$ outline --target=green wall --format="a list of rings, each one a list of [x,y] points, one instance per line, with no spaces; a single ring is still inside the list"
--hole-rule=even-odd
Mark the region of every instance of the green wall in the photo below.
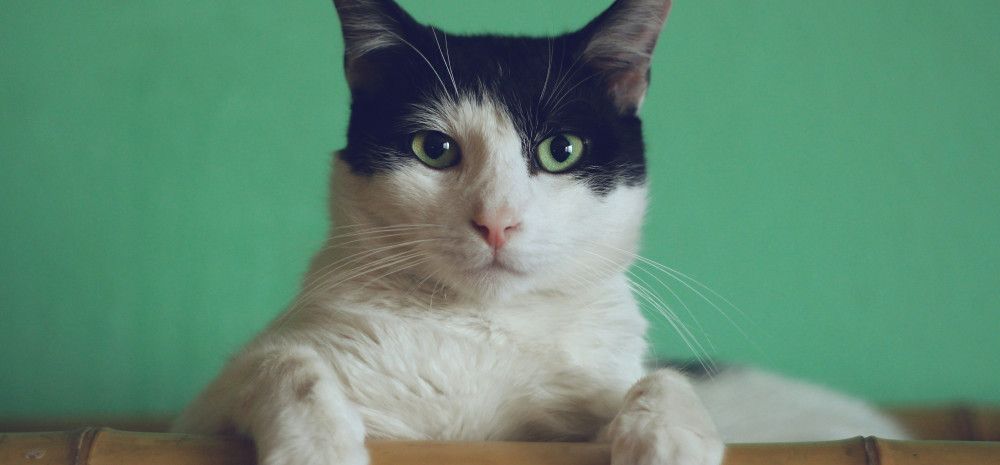
[[[743,309],[727,311],[746,336],[708,304],[674,283],[723,360],[757,363],[889,403],[957,400],[1000,402],[1000,6],[995,0],[944,3],[914,0],[829,2],[678,1],[655,57],[653,86],[644,106],[654,188],[645,244],[645,255],[696,276]],[[330,152],[342,145],[347,105],[336,16],[328,1],[0,1],[0,400],[0,417],[173,412],[182,406],[233,351],[289,301],[310,253],[323,238],[326,179]],[[418,17],[457,31],[554,32],[580,25],[602,9],[607,0],[408,1],[401,2]],[[691,354],[658,318],[657,353],[684,356]],[[704,343],[708,342],[689,315],[678,309]]]

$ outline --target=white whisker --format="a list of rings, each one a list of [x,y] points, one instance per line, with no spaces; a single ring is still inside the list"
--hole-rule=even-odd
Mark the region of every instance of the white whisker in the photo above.
[[[291,312],[321,292],[328,291],[331,287],[323,283],[345,267],[359,262],[373,256],[390,250],[438,240],[434,239],[423,239],[388,245],[350,255],[332,262],[314,272],[314,278],[305,284],[299,294],[289,307]],[[366,267],[377,266],[385,262],[390,261],[408,253],[414,253],[404,251],[374,260],[363,265],[362,270]]]
[[[369,224],[358,223],[335,226],[331,228],[332,230],[347,229],[369,228],[377,230],[380,229],[407,227],[440,227],[440,225],[428,223],[414,223],[410,224],[404,223],[385,226],[373,226]]]
[[[398,34],[386,28],[382,28],[382,31],[393,36],[400,41],[409,47],[421,57],[435,75],[446,95],[450,98],[451,94],[448,89],[444,81],[432,63],[418,48]]]
[[[657,276],[642,266],[636,265],[635,268],[644,272],[669,292],[682,307],[695,324],[699,331],[713,350],[716,350],[715,345],[710,336],[695,314],[686,303],[683,299],[673,288],[663,281]]]
[[[450,65],[450,53],[448,58],[445,57],[445,54],[442,50],[441,45],[438,39],[435,28],[431,28],[431,30],[435,43],[436,44],[443,63],[444,63],[447,72],[451,80],[455,94],[455,98],[458,98],[459,93],[452,69]],[[445,34],[445,45],[447,49],[447,34]]]
[[[556,112],[560,111],[565,104],[572,101],[564,101],[571,93],[571,92],[584,83],[598,75],[595,73],[585,77],[581,79],[574,85],[563,92],[561,94],[558,100],[552,105],[552,109],[549,111]]]
[[[715,372],[716,368],[714,363],[700,344],[676,315],[666,307],[662,306],[652,297],[653,293],[639,284],[629,279],[629,286],[632,291],[651,306],[663,317],[692,353],[695,358],[704,369],[710,374]]]
[[[553,41],[550,37],[547,42],[548,48],[548,56],[546,72],[545,78],[543,84],[538,100],[536,107],[536,118],[538,115],[538,110],[539,112],[542,105],[542,101],[545,97],[546,92],[550,77],[552,65],[553,53]]]
[[[548,106],[553,97],[557,95],[562,95],[560,91],[572,76],[575,72],[576,65],[580,62],[581,55],[577,55],[573,62],[571,64],[568,69],[562,72],[562,64],[565,56],[564,54],[565,50],[564,49],[560,59],[560,68],[561,74],[554,87],[552,92],[549,97],[545,102],[545,106]]]
[[[353,273],[347,276],[331,282],[326,282],[321,285],[318,285],[309,292],[303,292],[301,301],[309,301],[310,298],[317,294],[331,290],[342,284],[372,272],[392,266],[404,261],[421,255],[424,252],[418,251],[408,251],[382,258],[365,264],[355,269]]]
[[[630,270],[626,270],[626,276],[634,293],[651,306],[672,326],[677,334],[688,347],[699,362],[710,373],[715,371],[715,366],[708,352],[700,342],[677,315],[671,310],[669,305],[657,294],[649,289],[649,284],[639,276]],[[582,249],[583,252],[602,260],[616,267],[622,266],[613,260],[591,250]]]
[[[709,292],[713,295],[724,301],[729,307],[735,310],[744,318],[753,325],[753,320],[742,310],[720,294],[689,276],[656,261],[630,251],[621,249],[610,245],[589,241],[592,244],[607,248],[624,254],[650,266],[657,270],[662,272],[684,286],[707,303],[721,315],[740,333],[743,338],[757,350],[763,353],[763,350],[751,339],[742,326],[738,323],[724,310],[717,304],[696,288],[691,283]]]

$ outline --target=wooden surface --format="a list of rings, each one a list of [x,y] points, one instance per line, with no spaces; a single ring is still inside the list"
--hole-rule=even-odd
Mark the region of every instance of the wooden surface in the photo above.
[[[900,441],[861,437],[831,442],[774,444],[732,444],[727,448],[725,465],[1000,465],[1000,407],[953,407],[949,408],[899,408],[887,410],[906,426],[918,440]],[[87,420],[64,420],[60,421],[7,422],[0,425],[0,431],[35,431],[76,428],[70,431],[50,432],[20,432],[0,434],[0,465],[252,465],[255,461],[253,446],[248,440],[236,437],[179,435],[154,432],[131,432],[102,427],[81,427]],[[452,442],[373,441],[368,444],[373,465],[461,464],[480,465],[601,465],[609,463],[609,451],[607,445],[581,443]],[[149,431],[162,431],[168,423],[166,418],[144,420],[103,420],[90,423]]]
[[[252,443],[238,438],[196,436],[174,434],[125,432],[104,428],[88,428],[69,432],[37,433],[12,433],[0,435],[0,464],[69,465],[252,465],[255,461]],[[1000,465],[1000,442],[942,441],[899,441],[860,437],[840,441],[784,444],[733,444],[728,447],[724,464],[730,465]],[[373,465],[467,465],[604,465],[610,462],[608,445],[586,443],[444,442],[373,441],[369,445]]]

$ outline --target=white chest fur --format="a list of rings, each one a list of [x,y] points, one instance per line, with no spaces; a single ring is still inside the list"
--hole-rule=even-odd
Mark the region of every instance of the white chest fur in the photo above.
[[[340,379],[346,396],[360,408],[369,437],[466,440],[503,439],[581,439],[590,437],[617,412],[624,392],[642,375],[645,323],[624,285],[619,292],[570,296],[559,294],[529,298],[495,308],[477,309],[457,307],[415,312],[391,308],[393,299],[373,299],[371,294],[343,297],[319,307],[307,307],[258,344],[270,345],[282,340],[310,340]]]

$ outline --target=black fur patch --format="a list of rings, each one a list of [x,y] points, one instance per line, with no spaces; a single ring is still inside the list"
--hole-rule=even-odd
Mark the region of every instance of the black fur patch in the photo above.
[[[413,127],[413,113],[444,93],[454,94],[456,86],[459,93],[488,97],[507,109],[521,137],[523,152],[529,171],[535,175],[572,176],[586,181],[593,191],[603,195],[621,184],[634,185],[644,183],[646,175],[641,123],[635,114],[621,114],[611,99],[603,74],[580,58],[587,41],[586,30],[551,38],[448,35],[439,30],[418,24],[399,12],[393,11],[392,25],[405,42],[371,51],[352,63],[352,100],[347,146],[341,155],[355,174],[368,175],[387,170],[410,158],[409,141],[413,132],[427,128]],[[536,146],[545,139],[561,132],[575,133],[584,139],[586,148],[583,158],[569,171],[551,175],[541,170],[535,156]]]

